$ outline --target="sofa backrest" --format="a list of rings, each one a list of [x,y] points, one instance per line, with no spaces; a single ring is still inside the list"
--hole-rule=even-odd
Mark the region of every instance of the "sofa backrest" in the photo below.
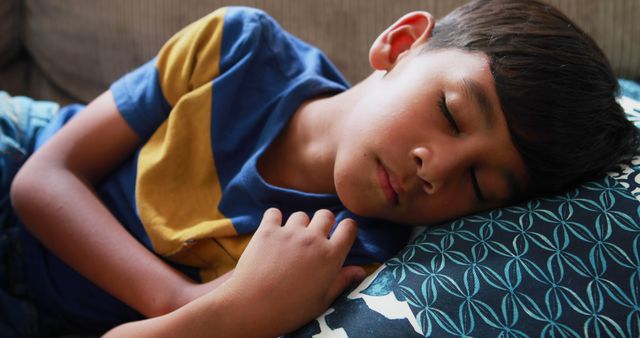
[[[0,6],[0,15],[11,19],[0,18],[0,23],[12,22],[0,27],[0,33],[4,28],[14,34],[0,34],[0,61],[14,55],[16,43],[22,43],[33,60],[29,78],[29,95],[65,101],[87,101],[106,89],[117,77],[148,60],[172,34],[190,22],[221,6],[230,5],[248,5],[264,9],[278,20],[289,31],[323,49],[353,84],[372,72],[368,62],[368,51],[371,43],[380,32],[404,13],[417,9],[425,9],[439,18],[466,0],[275,0],[100,0],[3,0]],[[562,10],[597,41],[608,56],[619,77],[640,78],[640,25],[636,21],[640,14],[640,0],[546,0]],[[18,21],[22,29],[16,29]]]

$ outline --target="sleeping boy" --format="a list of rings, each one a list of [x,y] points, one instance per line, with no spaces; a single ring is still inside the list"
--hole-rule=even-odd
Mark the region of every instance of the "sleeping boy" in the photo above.
[[[375,72],[352,88],[321,52],[284,31],[273,19],[259,10],[240,7],[222,8],[184,28],[170,39],[153,59],[115,82],[110,89],[86,106],[75,105],[62,108],[35,136],[35,152],[16,175],[11,188],[12,205],[20,220],[2,225],[9,248],[20,248],[10,254],[13,283],[24,286],[30,303],[18,321],[38,326],[37,332],[101,332],[122,322],[166,314],[217,288],[228,278],[267,208],[278,208],[284,217],[305,223],[316,210],[327,209],[335,215],[335,223],[353,218],[360,229],[345,264],[361,265],[387,260],[406,243],[412,225],[434,225],[443,221],[528,198],[560,191],[603,173],[637,149],[638,133],[616,101],[617,81],[605,57],[594,41],[554,8],[535,1],[477,0],[464,5],[437,22],[427,11],[409,12],[382,32],[371,47],[369,60]],[[15,296],[21,291],[8,287],[6,293]]]

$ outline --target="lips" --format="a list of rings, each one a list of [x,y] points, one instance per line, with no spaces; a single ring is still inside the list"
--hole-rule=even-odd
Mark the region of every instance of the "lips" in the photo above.
[[[388,171],[382,164],[383,163],[378,162],[377,169],[377,176],[378,180],[386,199],[388,203],[395,206],[399,204],[399,196],[397,186],[394,188],[393,180]]]

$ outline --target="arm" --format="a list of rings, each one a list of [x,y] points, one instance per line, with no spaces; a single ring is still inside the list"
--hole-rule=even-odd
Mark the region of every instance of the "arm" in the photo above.
[[[160,260],[130,235],[101,202],[93,187],[119,164],[134,152],[140,141],[118,112],[111,94],[107,92],[96,99],[74,118],[28,160],[14,179],[11,192],[15,210],[28,229],[46,246],[87,278],[105,290],[147,316],[153,316],[169,312],[217,286],[221,281],[198,285]]]
[[[107,338],[128,337],[270,337],[290,332],[322,313],[341,292],[351,283],[364,278],[365,272],[361,267],[341,267],[356,236],[356,224],[351,220],[342,221],[332,236],[327,238],[334,221],[333,215],[325,210],[318,211],[311,221],[303,213],[296,213],[281,227],[282,216],[277,209],[270,209],[266,213],[260,226],[242,256],[232,277],[219,288],[177,310],[165,316],[122,325],[107,333]]]
[[[244,29],[227,29],[225,37],[233,42],[226,52],[221,51],[226,9],[222,8],[187,26],[168,40],[154,59],[114,83],[111,92],[102,95],[71,121],[26,163],[13,182],[12,195],[15,209],[27,227],[49,248],[70,265],[97,285],[147,316],[164,314],[192,300],[216,287],[227,275],[206,284],[197,285],[165,264],[131,237],[97,197],[94,187],[99,182],[138,147],[140,140],[137,135],[150,136],[170,116],[180,118],[190,109],[174,109],[185,96],[189,102],[198,93],[211,92],[203,89],[219,76],[221,60],[226,57],[230,60],[242,59],[246,50],[241,47],[259,37],[260,30],[251,29],[248,35]],[[230,24],[235,27],[259,23],[258,17],[238,18]],[[113,98],[113,92],[118,99],[117,108]]]

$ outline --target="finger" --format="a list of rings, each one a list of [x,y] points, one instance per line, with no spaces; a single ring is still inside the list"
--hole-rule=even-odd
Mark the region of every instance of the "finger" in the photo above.
[[[332,303],[347,287],[354,283],[358,283],[362,281],[366,276],[366,272],[362,267],[358,266],[348,266],[342,268],[338,273],[332,284],[327,292],[327,299],[328,304]]]
[[[300,211],[292,213],[285,224],[285,227],[290,226],[297,226],[306,227],[309,223],[309,216],[304,212]]]
[[[280,227],[282,223],[282,214],[280,210],[276,208],[268,208],[263,215],[262,221],[261,222],[259,228]]]
[[[326,236],[328,236],[335,222],[335,218],[334,214],[330,211],[326,209],[321,209],[316,211],[314,215],[309,224],[309,228],[313,228],[318,230]]]
[[[339,257],[346,257],[349,250],[353,244],[356,238],[357,232],[357,225],[355,221],[349,218],[345,218],[337,225],[335,230],[331,236],[330,241],[335,244],[338,249],[339,254],[344,255]]]

